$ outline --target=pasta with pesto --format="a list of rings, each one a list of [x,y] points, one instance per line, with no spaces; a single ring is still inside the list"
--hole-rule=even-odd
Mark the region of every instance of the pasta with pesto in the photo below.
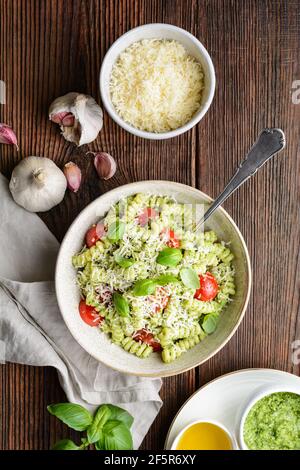
[[[195,232],[195,209],[192,205],[180,204],[172,197],[139,193],[124,199],[111,207],[104,218],[88,229],[82,250],[73,256],[72,263],[77,272],[77,279],[81,294],[79,309],[80,316],[88,325],[97,327],[110,337],[111,341],[128,352],[140,358],[147,358],[150,354],[159,352],[163,361],[167,363],[175,360],[215,331],[221,314],[227,303],[231,301],[235,293],[234,269],[232,264],[234,256],[227,244],[219,239],[213,231]]]

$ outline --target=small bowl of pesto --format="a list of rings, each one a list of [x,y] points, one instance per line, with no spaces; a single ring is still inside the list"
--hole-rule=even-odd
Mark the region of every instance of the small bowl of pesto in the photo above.
[[[257,394],[248,404],[242,416],[239,437],[240,445],[243,450],[300,450],[300,392],[294,390],[270,389]]]

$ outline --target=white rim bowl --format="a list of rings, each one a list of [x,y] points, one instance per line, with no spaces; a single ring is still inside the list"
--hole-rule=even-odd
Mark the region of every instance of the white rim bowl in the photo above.
[[[102,63],[100,73],[100,91],[103,104],[110,117],[120,126],[127,131],[139,137],[156,140],[161,140],[175,137],[187,131],[197,124],[203,117],[209,108],[212,102],[215,90],[215,70],[210,56],[206,49],[198,39],[186,30],[173,25],[157,23],[153,23],[137,27],[124,34],[114,42],[107,52]],[[190,121],[183,126],[171,131],[163,133],[156,133],[144,131],[136,128],[132,126],[123,120],[116,111],[111,101],[109,89],[110,77],[112,68],[120,53],[133,43],[141,40],[152,38],[159,38],[176,40],[184,46],[190,55],[194,56],[201,64],[204,72],[205,87],[203,92],[201,104],[200,108]]]
[[[84,323],[81,319],[78,312],[78,306],[80,298],[80,292],[76,282],[76,272],[72,266],[71,257],[81,249],[86,231],[94,223],[101,219],[112,205],[122,198],[141,192],[174,196],[178,202],[193,204],[210,204],[212,199],[197,189],[178,183],[167,181],[143,181],[118,187],[104,194],[87,206],[78,216],[69,228],[61,245],[57,261],[55,281],[58,304],[65,322],[71,333],[77,341],[91,356],[112,368],[125,373],[142,376],[159,377],[175,375],[191,369],[204,362],[214,355],[226,344],[236,331],[245,313],[249,300],[251,285],[251,270],[249,257],[246,245],[238,228],[224,209],[220,208],[214,213],[206,224],[205,230],[214,229],[220,239],[231,242],[231,248],[235,255],[234,265],[236,269],[236,293],[233,301],[229,304],[221,317],[217,330],[193,348],[188,351],[172,363],[164,364],[159,354],[153,354],[146,359],[141,359],[125,351],[119,346],[111,342],[109,338],[97,328],[92,328]]]
[[[197,420],[190,423],[181,430],[176,437],[173,442],[171,448],[171,450],[176,450],[180,440],[183,435],[187,429],[196,424],[205,423],[212,424],[219,427],[220,428],[226,433],[232,445],[232,450],[237,450],[238,448],[236,440],[234,436],[223,424],[216,420],[200,419],[202,420]]]
[[[239,430],[239,445],[242,450],[250,450],[245,442],[244,437],[244,427],[246,419],[250,411],[256,403],[265,397],[275,393],[286,392],[293,393],[300,396],[300,390],[295,388],[288,387],[272,386],[266,386],[258,389],[254,394],[243,410],[240,423]]]

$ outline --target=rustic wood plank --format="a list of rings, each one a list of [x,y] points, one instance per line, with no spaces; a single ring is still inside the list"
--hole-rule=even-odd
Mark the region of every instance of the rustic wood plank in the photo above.
[[[219,193],[261,128],[268,126],[280,126],[286,131],[288,143],[286,151],[268,165],[224,205],[244,234],[251,256],[254,276],[251,302],[244,321],[237,333],[226,347],[202,367],[177,377],[166,379],[162,391],[164,406],[142,446],[149,449],[161,449],[169,424],[176,411],[197,387],[218,375],[244,367],[273,367],[300,374],[300,366],[292,363],[291,342],[300,338],[300,318],[297,314],[299,299],[296,287],[299,238],[298,188],[299,174],[299,129],[300,105],[293,105],[291,98],[292,81],[300,78],[299,48],[300,44],[300,0],[267,0],[247,2],[240,0],[90,0],[0,0],[0,78],[7,83],[7,105],[0,105],[0,121],[12,125],[19,137],[21,152],[6,146],[0,146],[0,171],[9,176],[15,164],[26,155],[44,155],[54,159],[59,166],[70,160],[78,162],[83,169],[84,183],[77,195],[68,193],[63,203],[41,217],[60,241],[73,219],[90,201],[104,192],[127,182],[148,179],[169,179],[195,186],[214,197]],[[149,22],[166,22],[178,25],[194,33],[204,44],[212,55],[217,75],[217,88],[214,103],[201,124],[187,134],[166,142],[148,142],[130,135],[121,129],[105,114],[104,127],[95,143],[80,149],[67,144],[47,118],[48,106],[54,98],[69,91],[80,91],[89,93],[99,100],[98,75],[101,62],[107,49],[115,39],[132,27]],[[47,449],[56,439],[74,435],[46,412],[46,404],[65,400],[54,370],[7,364],[0,367],[0,394],[2,401],[0,449]],[[97,148],[112,153],[118,161],[118,171],[113,179],[104,183],[98,181],[86,152]]]

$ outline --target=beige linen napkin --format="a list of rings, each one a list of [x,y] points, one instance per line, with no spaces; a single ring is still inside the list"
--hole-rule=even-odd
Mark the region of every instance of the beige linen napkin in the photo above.
[[[113,403],[127,409],[134,417],[133,433],[134,447],[138,448],[161,406],[159,392],[162,380],[136,377],[119,373],[96,361],[78,345],[66,327],[59,310],[56,299],[53,279],[55,262],[59,247],[58,242],[38,216],[28,212],[16,205],[10,194],[6,178],[0,174],[0,320],[1,362],[12,362],[37,366],[51,366],[57,369],[60,383],[66,394],[69,401],[81,404],[92,410],[101,403]]]

